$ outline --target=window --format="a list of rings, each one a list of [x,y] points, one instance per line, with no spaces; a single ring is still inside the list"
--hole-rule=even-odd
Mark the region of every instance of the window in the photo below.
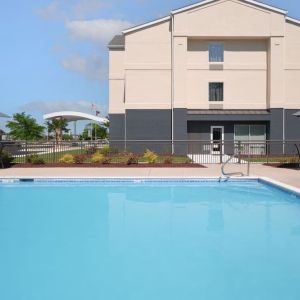
[[[266,126],[264,125],[235,125],[235,140],[238,141],[247,141],[258,142],[265,141],[266,139]]]
[[[210,44],[209,45],[209,62],[223,62],[224,60],[224,45],[221,43],[212,43]]]
[[[209,83],[209,101],[223,101],[223,83],[219,83],[215,82],[216,83]]]
[[[247,125],[234,125],[234,140],[242,143],[242,147],[240,148],[236,144],[236,151],[241,151],[242,154],[247,155],[265,155],[267,150],[266,145],[266,126],[257,124]]]

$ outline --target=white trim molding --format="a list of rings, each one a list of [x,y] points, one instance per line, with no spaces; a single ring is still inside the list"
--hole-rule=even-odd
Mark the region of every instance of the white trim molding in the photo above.
[[[286,17],[286,21],[287,21],[298,24],[299,26],[300,24],[300,20],[298,19],[293,18],[289,17]]]
[[[254,5],[261,8],[276,12],[282,14],[286,15],[288,12],[285,10],[277,8],[273,6],[268,5],[261,2],[256,1],[252,0],[241,0],[239,1]],[[179,13],[195,8],[218,1],[220,0],[205,0],[207,1],[202,1],[185,7],[175,10],[172,11],[171,14],[175,14]]]
[[[156,20],[141,24],[137,26],[133,27],[127,29],[122,31],[123,34],[126,34],[132,32],[149,27],[153,25],[154,25],[167,21],[168,21],[172,18],[169,16],[167,16]]]

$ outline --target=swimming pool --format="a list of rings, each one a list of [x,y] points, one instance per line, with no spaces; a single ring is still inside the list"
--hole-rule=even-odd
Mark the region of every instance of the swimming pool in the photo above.
[[[255,180],[226,182],[189,180],[124,180],[54,181],[41,180],[33,182],[8,181],[0,183],[0,299],[7,300],[65,300],[69,299],[138,300],[196,300],[234,299],[284,300],[300,299],[300,197]]]

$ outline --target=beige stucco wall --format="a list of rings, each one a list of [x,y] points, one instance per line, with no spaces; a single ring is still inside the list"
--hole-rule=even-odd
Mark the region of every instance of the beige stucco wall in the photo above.
[[[175,35],[184,36],[220,37],[267,37],[271,35],[283,35],[284,31],[284,16],[239,1],[223,0],[225,1],[219,1],[184,12],[175,15]]]
[[[285,108],[295,108],[300,109],[300,25],[293,24],[287,21],[286,25],[285,48]]]
[[[235,39],[217,40],[224,44],[224,57],[223,70],[210,70],[208,46],[212,40],[192,39],[188,39],[188,48],[187,67],[188,71],[187,84],[187,108],[198,109],[200,104],[202,109],[209,109],[208,88],[209,82],[224,82],[224,96],[223,109],[247,109],[255,108],[266,109],[267,105],[267,55],[268,43],[266,39],[255,39],[245,40]]]
[[[174,108],[208,109],[210,104],[208,100],[208,82],[224,82],[224,109],[300,108],[300,95],[299,91],[300,81],[300,26],[286,21],[283,14],[254,6],[238,0],[221,0],[211,4],[175,14],[174,33]],[[157,24],[125,34],[126,45],[124,51],[110,51],[110,113],[121,112],[126,108],[135,109],[159,109],[171,107],[171,40],[170,21],[164,21]],[[225,46],[223,70],[210,70],[208,54],[208,46],[211,41],[221,41]]]
[[[245,69],[267,69],[267,53],[268,47],[266,39],[230,39],[218,39],[217,42],[223,43],[224,47],[224,68]],[[188,40],[188,67],[197,66],[207,68],[209,67],[209,56],[208,47],[211,42],[216,42],[216,40],[198,39],[192,38]]]
[[[126,70],[126,108],[131,109],[170,109],[171,89],[171,70]]]
[[[124,63],[125,51],[110,50],[109,53],[109,113],[124,113],[125,109],[124,100],[124,92],[125,76]]]
[[[171,68],[171,43],[170,22],[167,21],[145,29],[128,34],[125,39],[126,39],[125,66],[126,69],[143,68],[153,68],[157,69],[162,68]]]
[[[126,91],[125,99],[126,99],[125,107],[128,109],[170,109],[171,97],[171,35],[169,22],[163,22],[154,26],[126,35],[126,48],[124,60],[125,83]]]
[[[214,104],[214,102],[208,102],[209,95],[208,88],[209,82],[224,82],[224,102],[216,102],[216,104],[222,104],[224,109],[266,109],[266,71],[253,71],[245,70],[236,72],[235,70],[214,71],[204,70],[189,70],[188,75],[188,89],[186,107],[190,109],[209,109],[209,105]]]

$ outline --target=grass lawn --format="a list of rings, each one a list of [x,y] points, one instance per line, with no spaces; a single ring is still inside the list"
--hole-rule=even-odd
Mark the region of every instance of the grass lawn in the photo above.
[[[50,151],[48,153],[38,154],[37,156],[45,161],[45,163],[55,163],[59,162],[59,160],[63,155],[68,154],[75,155],[86,154],[86,150],[84,149],[76,149],[72,150],[69,150],[56,152]],[[18,157],[14,159],[13,163],[25,163],[26,157],[24,156],[20,157]]]

